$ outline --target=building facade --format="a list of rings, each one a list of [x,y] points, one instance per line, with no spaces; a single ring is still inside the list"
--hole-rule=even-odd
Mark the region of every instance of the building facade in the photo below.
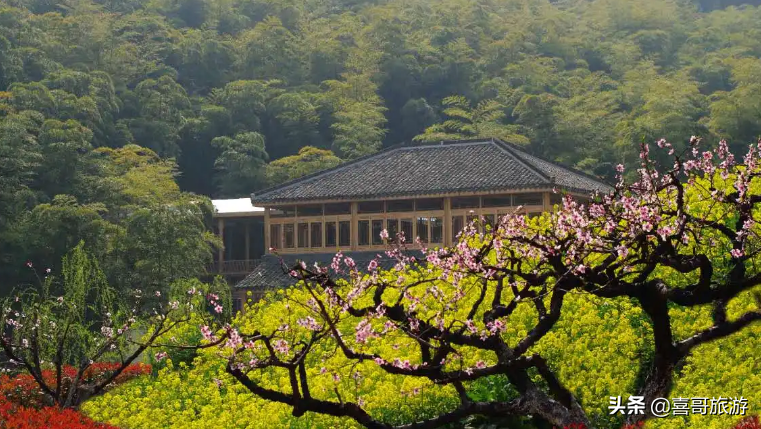
[[[371,259],[386,247],[379,234],[385,228],[391,237],[402,231],[413,249],[416,237],[429,247],[449,246],[456,242],[459,231],[473,218],[482,217],[487,225],[494,223],[499,216],[518,211],[531,215],[550,210],[565,193],[586,201],[595,192],[607,193],[610,186],[591,176],[529,154],[517,146],[494,139],[478,139],[396,147],[250,195],[250,206],[259,208],[263,222],[263,243],[267,250],[260,261],[236,287],[235,299],[245,301],[245,293],[250,291],[257,295],[268,289],[293,284],[283,266],[297,261],[328,263],[339,249],[359,261]]]
[[[214,231],[223,241],[224,247],[218,251],[214,262],[207,268],[207,272],[212,275],[222,275],[230,284],[235,284],[241,281],[259,265],[262,257],[265,253],[264,224],[265,209],[261,207],[256,207],[251,204],[250,198],[240,198],[236,199],[226,199],[212,200],[214,211],[213,215]],[[238,299],[234,305],[237,311],[242,308],[242,301]]]

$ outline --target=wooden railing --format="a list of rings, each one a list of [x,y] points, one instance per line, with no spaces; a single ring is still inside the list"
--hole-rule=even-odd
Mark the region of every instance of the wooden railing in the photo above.
[[[236,260],[224,261],[221,265],[217,262],[211,264],[207,267],[207,271],[212,274],[233,275],[248,274],[259,264],[260,260],[258,259],[254,259],[250,260]]]

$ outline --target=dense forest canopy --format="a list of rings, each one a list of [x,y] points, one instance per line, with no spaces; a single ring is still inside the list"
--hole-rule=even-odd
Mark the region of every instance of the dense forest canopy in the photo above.
[[[135,283],[143,275],[169,281],[210,256],[214,239],[202,234],[205,209],[200,196],[235,197],[404,142],[493,135],[525,146],[528,150],[602,176],[612,176],[614,164],[635,160],[640,142],[666,138],[683,145],[688,135],[727,139],[735,151],[761,135],[761,12],[757,1],[717,0],[388,0],[0,0],[0,276],[16,271],[26,260],[59,261],[64,252],[83,239],[96,255],[109,255],[102,265],[114,282]],[[158,256],[168,249],[179,259],[169,264]],[[176,252],[177,237],[184,237],[182,252]]]

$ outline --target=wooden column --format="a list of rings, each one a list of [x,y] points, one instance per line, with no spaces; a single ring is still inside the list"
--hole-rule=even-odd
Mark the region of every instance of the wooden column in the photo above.
[[[245,259],[248,260],[250,259],[250,238],[249,229],[250,225],[249,224],[249,219],[246,219],[245,228]]]
[[[442,244],[447,247],[452,245],[452,226],[451,203],[451,198],[447,197],[444,200],[444,218],[443,233],[444,235]]]
[[[359,232],[358,223],[358,202],[352,202],[351,205],[351,250],[356,251],[358,246],[358,230]]]
[[[224,256],[225,249],[224,234],[224,219],[219,217],[218,222],[218,232],[219,236],[223,243],[223,247],[219,250],[218,259],[218,266],[219,264],[218,270],[220,273],[223,272]]]
[[[270,209],[266,207],[264,217],[264,240],[265,250],[264,248],[265,253],[271,253],[269,249],[273,247],[272,244],[272,237],[270,237]],[[283,228],[281,225],[281,234],[283,234],[282,229]],[[279,242],[278,245],[279,247]]]
[[[543,192],[543,209],[546,213],[547,212],[551,211],[552,207],[550,201],[550,194],[549,192],[545,192],[544,194]]]

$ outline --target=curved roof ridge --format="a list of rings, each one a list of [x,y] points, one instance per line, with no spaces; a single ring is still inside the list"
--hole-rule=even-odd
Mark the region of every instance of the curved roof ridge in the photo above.
[[[514,152],[515,148],[511,148],[507,143],[501,140],[496,138],[492,138],[491,141],[495,144],[501,149],[507,152],[512,157],[542,178],[549,184],[554,183],[554,178],[548,176],[534,165],[533,165],[517,156]]]
[[[494,141],[511,149],[537,159],[541,161],[546,162],[560,168],[568,170],[576,174],[578,174],[587,178],[601,183],[610,186],[604,179],[585,172],[574,167],[568,166],[558,162],[546,159],[546,158],[530,153],[514,143],[506,142],[497,138],[493,138]]]

